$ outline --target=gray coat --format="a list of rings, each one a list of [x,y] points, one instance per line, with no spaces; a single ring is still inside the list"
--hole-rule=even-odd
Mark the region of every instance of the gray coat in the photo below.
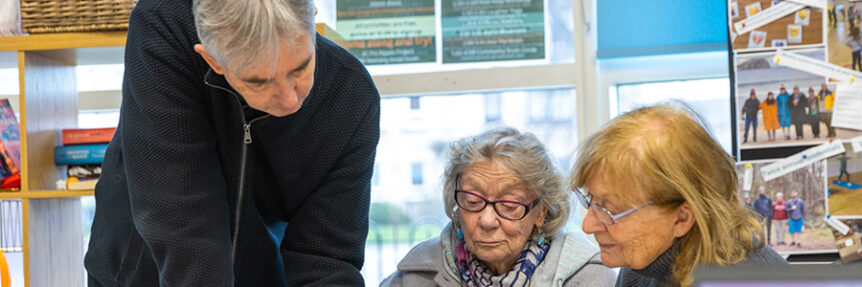
[[[601,264],[598,248],[582,233],[564,233],[560,232],[551,238],[551,246],[545,258],[537,267],[531,279],[531,286],[613,286],[616,279],[615,272]],[[447,267],[444,258],[447,249],[444,245],[451,246],[450,236],[452,227],[448,225],[438,237],[421,242],[412,249],[398,265],[397,271],[392,274],[381,282],[379,286],[461,286],[460,276],[454,267]],[[450,257],[452,251],[449,246]]]

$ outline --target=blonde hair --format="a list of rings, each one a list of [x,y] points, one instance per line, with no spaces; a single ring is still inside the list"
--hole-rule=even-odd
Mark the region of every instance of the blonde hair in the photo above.
[[[478,135],[459,139],[451,143],[444,175],[443,197],[447,216],[455,223],[459,220],[454,197],[454,192],[457,178],[475,163],[493,161],[500,165],[514,176],[522,180],[526,185],[528,190],[537,193],[540,202],[534,210],[539,211],[545,210],[546,214],[543,226],[534,229],[533,238],[550,236],[556,234],[566,222],[569,216],[570,209],[569,192],[564,191],[562,187],[562,180],[550,153],[533,133],[522,133],[515,128],[507,127],[500,127],[488,130]]]
[[[305,33],[310,36],[311,44],[315,44],[314,15],[314,5],[313,0],[228,0],[224,1],[206,0],[193,0],[193,12],[198,36],[209,55],[213,57],[219,64],[233,71],[240,71],[265,57],[277,58],[280,44],[282,40],[287,40],[291,45],[295,45],[292,38],[300,33]],[[278,59],[272,59],[274,63]]]
[[[697,265],[706,264],[724,265],[738,263],[751,251],[762,246],[762,240],[755,246],[756,236],[765,239],[761,225],[742,204],[737,192],[737,176],[733,160],[701,125],[705,122],[689,106],[679,103],[682,107],[660,105],[640,108],[615,118],[599,131],[587,139],[578,151],[578,158],[569,180],[569,187],[573,189],[584,186],[592,177],[599,176],[616,191],[615,198],[632,206],[637,203],[652,200],[656,205],[666,207],[671,212],[685,202],[689,203],[696,222],[689,232],[679,239],[679,253],[672,267],[674,284],[688,285],[692,283],[693,270]]]

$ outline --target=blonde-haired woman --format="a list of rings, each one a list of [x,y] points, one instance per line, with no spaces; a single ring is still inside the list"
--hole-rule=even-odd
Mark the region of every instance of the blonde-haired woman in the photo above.
[[[700,265],[786,265],[786,261],[763,242],[764,234],[761,225],[742,204],[736,192],[737,178],[733,161],[722,148],[692,116],[697,115],[689,110],[665,104],[637,109],[616,118],[588,139],[580,148],[577,162],[573,169],[569,184],[588,211],[583,223],[583,231],[594,235],[600,245],[602,262],[609,267],[622,267],[616,286],[643,286],[690,285],[693,279],[693,270]]]

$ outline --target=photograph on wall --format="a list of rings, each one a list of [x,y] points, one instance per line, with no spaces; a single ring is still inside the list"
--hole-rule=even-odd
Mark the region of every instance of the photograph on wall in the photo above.
[[[782,43],[789,47],[809,47],[822,46],[825,42],[824,27],[825,23],[823,8],[806,7],[795,11],[789,11],[787,15],[780,17],[754,29],[763,33],[766,37],[761,42],[751,43],[752,40],[760,42],[760,37],[753,37],[747,34],[752,32],[739,34],[732,44],[734,51],[748,51],[767,50],[779,47],[772,43]],[[780,3],[774,3],[770,0],[740,0],[731,2],[744,11],[738,11],[735,18],[731,7],[729,15],[730,30],[734,30],[734,23],[765,14],[769,14],[769,9],[775,8]],[[784,40],[787,42],[776,42],[772,40]]]
[[[854,65],[854,56],[858,59],[862,58],[862,32],[860,32],[860,21],[862,21],[862,3],[857,1],[841,0],[828,0],[828,18],[827,26],[828,28],[827,37],[829,60],[830,63],[846,68],[862,72],[862,60],[857,60]]]
[[[419,63],[426,62],[436,62],[436,50],[435,37],[436,33],[434,0],[392,1],[352,0],[337,0],[337,11],[336,30],[346,41],[346,48],[366,65]]]
[[[831,229],[825,222],[826,208],[826,162],[821,160],[766,182],[761,174],[760,169],[774,161],[752,161],[738,163],[736,167],[739,180],[738,185],[738,193],[743,202],[753,215],[760,220],[766,234],[770,246],[778,252],[784,254],[799,254],[835,251],[836,247]]]
[[[442,16],[442,42],[443,63],[461,63],[508,60],[529,60],[544,59],[546,54],[545,50],[546,46],[544,0],[501,1],[441,0]]]
[[[837,218],[858,218],[862,219],[862,154],[856,153],[851,149],[847,149],[845,153],[832,157],[827,160],[827,180],[828,184],[827,195],[827,214]]]
[[[736,93],[738,142],[741,149],[809,145],[813,145],[825,142],[832,138],[850,139],[862,135],[862,131],[842,128],[831,127],[837,85],[828,82],[825,77],[776,64],[773,52],[736,55],[734,59],[736,80]],[[797,54],[823,60],[826,52],[822,49],[810,49],[793,52]]]
[[[845,264],[850,263],[854,264],[862,259],[862,233],[862,219],[837,219],[837,221],[844,225],[841,232],[837,229],[833,227],[833,234],[835,238],[836,248],[838,248],[840,259]],[[842,232],[846,229],[846,233]]]

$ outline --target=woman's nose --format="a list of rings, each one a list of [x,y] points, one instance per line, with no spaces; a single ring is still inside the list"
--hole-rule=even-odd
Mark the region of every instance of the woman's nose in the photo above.
[[[590,234],[606,230],[607,226],[599,220],[592,209],[593,208],[588,208],[586,214],[582,223],[582,229],[585,233]]]

